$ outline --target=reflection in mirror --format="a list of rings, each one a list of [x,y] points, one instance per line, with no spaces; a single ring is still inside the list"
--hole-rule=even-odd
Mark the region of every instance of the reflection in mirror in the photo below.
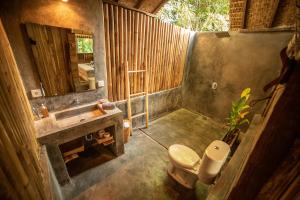
[[[93,58],[93,40],[92,35],[79,33],[76,33],[75,36],[76,48],[76,52],[77,62],[75,61],[74,65],[77,70],[78,68],[78,73],[76,72],[79,76],[79,81],[76,85],[77,90],[93,89],[97,89],[95,87],[95,74]]]
[[[43,92],[45,96],[52,96],[63,95],[72,92],[77,92],[96,89],[95,84],[95,74],[93,50],[93,37],[92,33],[78,30],[29,23],[25,25],[28,38],[30,42],[34,60],[40,80]]]

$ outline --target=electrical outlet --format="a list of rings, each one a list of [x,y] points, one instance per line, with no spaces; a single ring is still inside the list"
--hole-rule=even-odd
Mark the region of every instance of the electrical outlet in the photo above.
[[[102,80],[98,81],[97,82],[98,87],[104,87],[104,81]]]
[[[31,94],[33,98],[42,97],[42,94],[41,89],[33,89],[35,90],[31,90]]]

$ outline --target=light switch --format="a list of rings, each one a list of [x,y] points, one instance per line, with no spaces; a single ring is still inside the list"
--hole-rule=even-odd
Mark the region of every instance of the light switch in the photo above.
[[[33,89],[35,90],[31,90],[31,94],[33,98],[42,97],[42,94],[41,89]]]
[[[98,87],[104,87],[104,81],[102,80],[98,81],[97,80]]]

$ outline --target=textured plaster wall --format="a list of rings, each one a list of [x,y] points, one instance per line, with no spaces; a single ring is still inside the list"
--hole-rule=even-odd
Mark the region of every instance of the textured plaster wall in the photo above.
[[[59,0],[12,0],[8,1],[0,1],[0,15],[13,50],[27,93],[29,94],[30,90],[39,88],[39,78],[34,64],[30,46],[24,38],[25,30],[21,23],[29,22],[54,26],[78,29],[93,32],[94,34],[94,58],[96,70],[96,76],[97,80],[104,80],[106,85],[105,51],[102,9],[102,0],[71,0],[66,3]],[[67,95],[58,97],[50,97],[45,100],[51,108],[54,107],[60,107],[71,102],[75,98],[79,98],[82,104],[83,103],[95,100],[99,98],[107,96],[107,89],[105,87],[93,91],[78,93],[71,93]],[[41,101],[41,99],[32,101],[33,104]]]
[[[243,88],[250,87],[252,90],[252,99],[260,98],[268,95],[262,91],[263,86],[278,76],[282,65],[279,54],[281,49],[285,47],[292,36],[291,32],[273,32],[251,33],[243,33],[231,32],[229,37],[219,38],[213,33],[195,33],[193,40],[189,60],[186,70],[183,87],[183,106],[191,110],[201,113],[219,121],[224,121],[228,114],[233,100],[238,99]],[[252,113],[260,113],[263,109],[265,103],[258,103],[253,109]],[[217,82],[218,86],[216,90],[211,89],[212,82]]]
[[[178,87],[172,89],[161,91],[156,93],[150,94],[148,98],[149,106],[149,120],[153,120],[158,118],[166,114],[167,113],[171,112],[180,108],[182,108],[182,87]],[[133,115],[144,112],[144,98],[142,97],[137,97],[132,99],[132,115]],[[116,103],[117,107],[121,110],[123,111],[124,117],[125,118],[127,118],[127,102],[125,101],[121,101]],[[133,120],[133,127],[139,127],[143,125],[141,124],[145,124],[145,118],[143,117],[139,117]]]

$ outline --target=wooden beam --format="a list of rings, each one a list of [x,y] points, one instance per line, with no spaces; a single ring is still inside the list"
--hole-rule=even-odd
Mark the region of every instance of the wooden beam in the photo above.
[[[268,28],[272,27],[272,25],[276,15],[279,3],[279,0],[275,0],[272,7],[269,9],[272,9],[268,12],[265,13],[270,17],[266,19],[270,20],[266,22],[266,27]]]
[[[154,8],[152,12],[150,13],[155,14],[160,10],[160,9],[167,1],[168,0],[162,0],[155,8],[155,10]]]
[[[134,7],[134,8],[139,9],[140,9],[140,8],[145,1],[146,0],[138,0],[138,1]]]
[[[113,5],[125,8],[126,9],[141,13],[154,18],[158,18],[156,15],[140,10],[126,6],[126,5],[119,4],[114,2],[110,0],[102,0],[103,3],[107,3]]]
[[[245,0],[244,5],[243,12],[242,21],[241,19],[242,23],[241,21],[241,27],[242,29],[245,28],[246,22],[246,18],[247,20],[246,16],[248,0]]]

